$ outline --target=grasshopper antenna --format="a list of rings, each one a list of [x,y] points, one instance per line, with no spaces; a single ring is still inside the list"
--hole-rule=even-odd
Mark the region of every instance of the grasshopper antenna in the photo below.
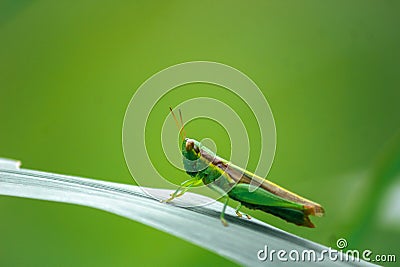
[[[184,138],[186,138],[186,133],[184,127],[183,119],[182,116],[181,109],[179,109],[180,121],[181,122],[182,130]]]
[[[169,107],[171,113],[173,117],[177,127],[179,130],[179,134],[181,137],[181,138],[183,142],[185,138],[182,134],[183,125],[182,127],[180,126],[176,116],[175,115],[171,107]]]

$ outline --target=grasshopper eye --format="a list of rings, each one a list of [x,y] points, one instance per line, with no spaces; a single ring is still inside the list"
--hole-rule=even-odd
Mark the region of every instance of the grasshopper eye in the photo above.
[[[186,151],[188,151],[194,148],[194,142],[191,140],[187,140],[185,146]]]

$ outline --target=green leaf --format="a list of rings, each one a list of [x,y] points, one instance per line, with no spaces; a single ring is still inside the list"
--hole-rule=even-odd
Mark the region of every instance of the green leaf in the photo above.
[[[152,197],[147,195],[137,186],[109,182],[30,170],[20,169],[17,162],[0,160],[0,195],[13,196],[76,204],[96,208],[140,222],[171,234],[198,245],[242,265],[255,266],[269,264],[259,260],[257,256],[258,251],[263,249],[267,245],[269,251],[282,249],[288,252],[294,250],[301,252],[305,250],[314,250],[318,259],[322,251],[328,247],[312,242],[278,229],[256,219],[249,220],[236,217],[234,209],[227,207],[226,218],[229,223],[229,227],[224,227],[219,220],[219,215],[223,205],[215,201],[210,204],[193,208],[185,208],[178,206],[184,204],[199,204],[209,202],[209,198],[198,194],[188,193],[169,204],[161,203]],[[171,191],[162,189],[147,189],[153,195],[164,199],[168,198]],[[354,265],[354,263],[331,261],[326,257],[324,262],[317,262],[323,266],[339,266]],[[275,256],[273,263],[277,265],[287,264],[287,262],[279,261]],[[356,264],[362,266],[375,266],[372,264],[362,261]]]

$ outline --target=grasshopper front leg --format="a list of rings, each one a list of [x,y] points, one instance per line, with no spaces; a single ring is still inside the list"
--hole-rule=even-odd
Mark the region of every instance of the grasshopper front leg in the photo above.
[[[182,183],[175,192],[170,195],[171,197],[165,200],[161,200],[161,202],[165,202],[167,203],[173,200],[173,199],[181,196],[186,192],[193,186],[197,185],[198,184],[202,181],[197,178],[193,178],[188,180],[187,180]]]
[[[224,219],[226,208],[227,206],[229,201],[229,197],[226,195],[225,197],[225,201],[222,211],[220,215],[220,219],[221,221],[224,226],[228,226],[228,224],[225,218]]]
[[[228,224],[225,218],[225,212],[228,205],[229,200],[229,196],[227,195],[225,191],[224,191],[220,188],[219,187],[212,184],[209,184],[208,186],[221,194],[223,199],[225,200],[223,208],[221,212],[220,217],[221,222],[224,226],[228,226]]]

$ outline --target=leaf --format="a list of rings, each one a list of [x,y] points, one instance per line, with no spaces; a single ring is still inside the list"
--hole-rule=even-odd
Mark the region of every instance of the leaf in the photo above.
[[[267,245],[269,251],[283,249],[288,252],[296,249],[300,254],[305,250],[314,250],[318,259],[322,251],[328,247],[312,242],[278,229],[256,219],[249,220],[237,218],[233,208],[227,207],[226,218],[230,225],[224,228],[219,219],[222,204],[215,201],[210,204],[193,208],[185,208],[178,206],[184,204],[199,204],[209,202],[209,198],[198,194],[188,193],[169,204],[161,203],[155,199],[143,193],[140,187],[84,178],[20,169],[17,162],[0,160],[0,195],[4,195],[52,201],[76,204],[96,208],[134,220],[171,234],[198,245],[242,265],[255,266],[269,264],[259,260],[257,256],[258,251],[263,249]],[[324,262],[317,262],[322,266],[350,266],[355,264],[336,261],[331,261],[326,256]],[[162,189],[146,189],[156,196],[164,199],[168,198],[171,191]],[[376,266],[366,262],[362,261],[357,263],[358,266]],[[277,265],[282,265],[287,263],[276,259],[276,253],[273,263]]]

